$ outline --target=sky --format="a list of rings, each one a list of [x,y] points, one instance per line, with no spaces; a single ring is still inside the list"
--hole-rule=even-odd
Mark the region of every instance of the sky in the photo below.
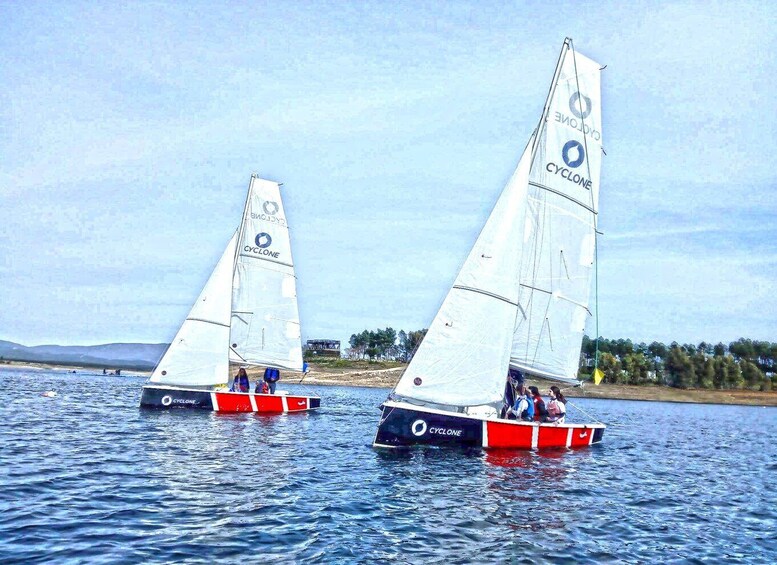
[[[587,333],[638,341],[727,342],[743,337],[777,342],[777,170],[772,159],[776,138],[777,4],[765,2],[142,2],[0,2],[0,258],[0,339],[26,344],[85,345],[118,342],[170,342],[239,222],[250,173],[281,182],[296,266],[303,339],[348,339],[352,333],[389,326],[407,331],[428,327],[539,119],[563,39],[572,36],[577,50],[602,64],[603,146],[599,217],[598,320],[590,318]]]

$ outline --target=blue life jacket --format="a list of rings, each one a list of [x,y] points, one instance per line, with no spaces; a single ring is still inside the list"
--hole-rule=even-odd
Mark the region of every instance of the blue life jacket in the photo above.
[[[523,419],[525,413],[528,420],[533,420],[534,416],[534,403],[532,398],[527,396],[518,396],[515,403],[513,410],[517,411],[522,399],[526,400],[527,404],[526,408],[522,411],[524,412],[516,415],[519,419]]]
[[[266,368],[264,372],[264,380],[269,383],[277,382],[280,377],[280,373],[278,369],[272,368]]]

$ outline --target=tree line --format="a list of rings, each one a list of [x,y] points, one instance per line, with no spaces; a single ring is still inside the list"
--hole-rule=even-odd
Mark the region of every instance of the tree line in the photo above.
[[[391,326],[384,329],[370,330],[364,330],[360,333],[351,335],[349,342],[350,346],[348,357],[363,359],[367,356],[370,360],[381,359],[390,359],[405,362],[409,362],[426,334],[428,329],[406,332],[402,330],[396,332]]]
[[[655,384],[681,388],[724,389],[745,389],[765,391],[777,390],[777,343],[742,338],[729,344],[719,343],[680,344],[675,341],[668,345],[660,342],[635,343],[628,339],[608,339],[600,337],[598,341],[598,368],[604,373],[604,382],[615,384],[644,385]],[[388,327],[384,329],[366,330],[350,336],[348,354],[350,358],[377,360],[393,360],[409,362],[426,334],[427,329],[406,332]],[[595,363],[597,340],[584,335],[581,351],[579,379],[591,379]]]
[[[668,345],[658,342],[634,344],[630,339],[598,339],[599,358],[598,367],[604,374],[604,382],[616,384],[657,384],[680,388],[725,389],[777,390],[777,343],[742,338],[727,345],[721,342],[716,344],[704,342],[697,344],[681,344],[674,342]],[[582,344],[580,378],[591,378],[597,346],[596,340],[584,336]]]

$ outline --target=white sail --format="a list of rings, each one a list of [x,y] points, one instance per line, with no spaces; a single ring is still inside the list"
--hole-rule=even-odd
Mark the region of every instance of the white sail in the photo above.
[[[562,381],[575,381],[586,318],[591,314],[588,308],[595,249],[595,233],[600,173],[602,133],[600,83],[600,65],[573,50],[567,42],[561,56],[559,70],[539,136],[530,175],[528,209],[519,279],[521,284],[519,303],[525,315],[517,318],[512,347],[510,365],[531,374]]]
[[[194,386],[205,386],[221,384],[228,381],[229,362],[228,353],[233,268],[237,237],[237,232],[231,239],[193,307],[151,376],[150,382],[155,383]]]
[[[531,147],[529,143],[514,174],[503,191],[419,348],[395,389],[400,396],[423,401],[454,406],[473,406],[500,402],[503,396],[513,330],[515,326],[518,294],[517,272],[520,253],[516,252],[523,238]]]
[[[252,177],[241,226],[234,276],[230,341],[230,360],[238,362],[301,372],[303,366],[300,327],[296,290],[296,280],[291,252],[289,233],[278,183]]]

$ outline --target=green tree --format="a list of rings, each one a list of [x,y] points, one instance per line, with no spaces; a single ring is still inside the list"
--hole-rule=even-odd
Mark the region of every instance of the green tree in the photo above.
[[[695,383],[695,373],[693,365],[690,358],[684,349],[675,344],[670,350],[668,356],[666,364],[666,369],[668,374],[670,386],[678,388],[687,388]]]
[[[600,356],[598,368],[604,373],[604,382],[615,384],[620,383],[622,370],[621,363],[615,356],[609,353],[600,353]]]
[[[644,355],[638,351],[634,353],[626,354],[622,359],[622,366],[626,374],[626,379],[629,384],[636,385],[645,384],[648,380],[648,362]]]
[[[727,366],[726,371],[726,381],[724,384],[725,388],[730,389],[740,389],[744,386],[744,381],[739,363],[735,359],[732,355],[728,355],[723,359]]]
[[[764,374],[761,371],[756,364],[750,361],[741,361],[740,365],[744,382],[747,388],[753,390],[759,390],[765,378]]]
[[[694,368],[696,380],[695,387],[709,389],[714,388],[715,369],[713,357],[709,357],[699,352],[694,358]]]

